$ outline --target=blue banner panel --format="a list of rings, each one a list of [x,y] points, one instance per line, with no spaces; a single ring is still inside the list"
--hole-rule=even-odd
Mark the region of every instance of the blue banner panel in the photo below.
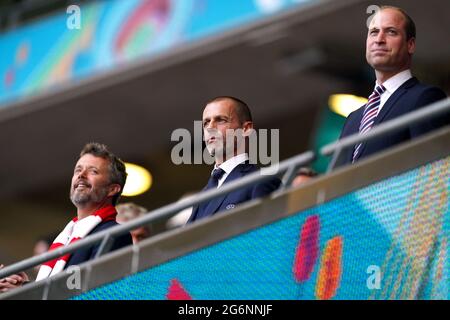
[[[441,160],[379,182],[329,202],[249,232],[178,258],[87,292],[74,298],[78,300],[95,299],[273,299],[449,299],[449,223],[450,157]]]
[[[64,12],[47,17],[33,23],[0,35],[0,74],[1,78],[0,89],[0,107],[12,101],[51,89],[57,89],[61,85],[89,77],[102,71],[109,70],[139,58],[167,51],[176,46],[192,42],[280,12],[315,0],[129,0],[93,1],[79,6],[71,6]]]

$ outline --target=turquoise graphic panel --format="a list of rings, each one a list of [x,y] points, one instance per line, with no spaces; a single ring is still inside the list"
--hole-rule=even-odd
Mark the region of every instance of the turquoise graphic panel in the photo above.
[[[82,294],[75,299],[250,299],[448,299],[449,223],[450,157],[368,186],[324,204],[181,257]]]

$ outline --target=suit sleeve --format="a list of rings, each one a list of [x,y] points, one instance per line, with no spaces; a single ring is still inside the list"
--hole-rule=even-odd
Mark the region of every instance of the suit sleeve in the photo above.
[[[262,197],[268,195],[277,189],[278,189],[281,184],[281,180],[277,178],[275,178],[258,184],[253,188],[252,195],[252,199]]]
[[[132,240],[131,235],[128,231],[127,233],[121,235],[115,238],[112,245],[111,249],[107,252],[111,252],[113,251],[132,244]],[[89,260],[94,259],[101,245],[101,242],[96,245],[92,247],[91,256],[90,254]],[[105,225],[105,227],[99,228],[94,233],[102,231],[111,227],[110,225]]]
[[[423,122],[417,124],[410,127],[410,133],[412,138],[416,137],[420,135],[431,131],[444,126],[450,124],[450,112],[447,112],[436,117],[431,118]],[[430,87],[421,94],[417,100],[414,110],[416,110],[428,106],[428,105],[446,98],[446,95],[443,91],[436,87]]]
[[[349,114],[342,128],[339,138],[339,140],[349,135],[351,135],[349,126],[354,122],[354,118],[356,115],[356,111],[353,111],[353,112]]]

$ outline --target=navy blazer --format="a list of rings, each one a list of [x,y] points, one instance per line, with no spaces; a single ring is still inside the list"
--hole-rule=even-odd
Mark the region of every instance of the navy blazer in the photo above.
[[[78,265],[84,262],[95,258],[95,256],[101,244],[99,243],[94,246],[83,248],[73,252],[65,266],[66,268],[72,265]],[[115,238],[115,239],[111,248],[110,252],[115,250],[132,244],[132,238],[130,233],[126,233]],[[87,236],[107,229],[115,226],[119,223],[113,220],[102,222],[95,227]]]
[[[413,77],[400,86],[388,99],[375,119],[374,126],[426,106],[432,103],[446,98],[446,94],[441,89],[420,83],[417,78]],[[436,118],[427,120],[423,122],[409,126],[405,128],[379,138],[373,139],[363,143],[360,150],[358,160],[380,151],[386,149],[402,142],[410,140],[416,137],[440,127],[450,124],[450,112]],[[339,139],[359,132],[359,128],[365,105],[349,115],[345,123]],[[339,158],[337,165],[341,165],[351,163],[354,148],[350,147],[343,151],[343,155]]]
[[[281,182],[279,178],[274,178],[267,181],[245,187],[216,198],[209,201],[210,206],[208,212],[199,213],[199,206],[195,206],[191,215],[187,223],[189,223],[215,214],[223,210],[229,210],[234,208],[239,204],[249,200],[266,196],[276,190],[280,186]],[[255,165],[246,162],[238,165],[233,170],[227,177],[224,183],[228,183],[249,174],[259,170]]]

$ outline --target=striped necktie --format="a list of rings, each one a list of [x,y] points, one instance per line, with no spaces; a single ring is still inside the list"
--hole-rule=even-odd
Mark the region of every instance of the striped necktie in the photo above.
[[[380,99],[381,95],[386,91],[385,87],[381,85],[378,85],[370,96],[366,105],[360,125],[359,129],[359,133],[362,134],[369,131],[373,125],[374,122],[379,112],[380,103]],[[358,158],[359,154],[362,143],[356,145],[353,153],[352,162],[353,164]]]

